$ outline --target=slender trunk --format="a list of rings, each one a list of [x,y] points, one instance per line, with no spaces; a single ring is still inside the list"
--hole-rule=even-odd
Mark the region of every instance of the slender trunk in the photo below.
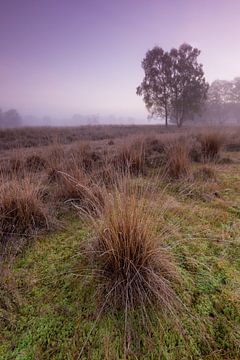
[[[168,124],[168,113],[166,108],[165,110],[165,125],[167,128]]]

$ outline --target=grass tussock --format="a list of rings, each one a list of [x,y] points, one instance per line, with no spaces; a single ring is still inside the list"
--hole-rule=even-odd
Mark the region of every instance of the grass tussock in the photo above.
[[[44,170],[46,168],[47,164],[46,160],[41,155],[37,153],[34,153],[30,155],[26,158],[25,165],[25,167],[28,171],[35,172]]]
[[[103,303],[114,309],[125,309],[134,308],[140,305],[144,306],[156,304],[165,309],[171,310],[176,303],[176,298],[173,286],[179,279],[179,275],[175,265],[166,249],[164,247],[162,239],[156,238],[154,222],[152,217],[150,208],[144,199],[139,200],[139,194],[136,194],[135,190],[130,189],[128,184],[115,190],[112,194],[106,193],[104,197],[104,205],[101,209],[99,219],[92,218],[96,236],[88,248],[87,253],[96,278],[99,293]]]
[[[123,173],[130,173],[136,175],[144,173],[146,170],[146,152],[145,145],[143,140],[140,136],[139,138],[134,138],[129,140],[129,142],[123,142],[119,144],[114,155],[112,159],[113,164],[116,170]]]
[[[219,157],[221,148],[222,148],[224,141],[224,139],[223,134],[217,131],[211,131],[213,130],[207,131],[206,129],[206,131],[201,134],[200,133],[199,139],[198,139],[201,145],[202,158],[204,162],[209,161],[216,161]]]
[[[29,176],[20,179],[13,179],[9,181],[5,179],[1,179],[0,192],[0,232],[2,239],[9,235],[16,235],[23,236],[36,233],[41,230],[49,230],[53,221],[49,208],[43,199],[44,195],[44,190],[39,182],[35,179]]]
[[[165,147],[166,167],[166,171],[168,176],[173,179],[179,179],[188,175],[189,174],[190,166],[189,152],[189,148],[186,142],[178,140],[179,141],[173,141],[166,143]]]

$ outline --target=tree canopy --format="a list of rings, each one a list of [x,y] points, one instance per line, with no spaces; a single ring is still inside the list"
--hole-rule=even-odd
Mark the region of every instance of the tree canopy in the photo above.
[[[18,112],[14,109],[11,109],[5,112],[1,111],[1,108],[0,110],[0,128],[11,128],[20,126],[22,121],[21,117]]]
[[[198,57],[201,51],[188,44],[182,44],[178,49],[173,48],[168,52],[157,46],[147,52],[145,57],[142,62],[142,67],[144,71],[145,75],[141,85],[137,87],[137,94],[142,96],[146,106],[151,116],[164,117],[167,126],[169,119],[174,122],[180,127],[185,120],[193,117],[194,114],[200,112],[207,97],[208,85],[205,79],[202,65],[198,63]]]

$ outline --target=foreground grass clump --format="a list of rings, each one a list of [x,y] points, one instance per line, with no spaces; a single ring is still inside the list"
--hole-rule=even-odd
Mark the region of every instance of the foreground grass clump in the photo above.
[[[32,234],[44,229],[49,229],[53,221],[52,217],[50,214],[49,207],[44,203],[43,198],[44,197],[43,190],[40,183],[35,179],[28,176],[21,179],[14,179],[9,181],[2,179],[0,186],[0,233],[3,238],[12,234],[22,236]]]
[[[139,193],[127,183],[122,185],[111,194],[106,193],[104,197],[104,204],[100,211],[100,219],[91,218],[92,220],[96,235],[95,239],[88,246],[90,257],[90,262],[97,280],[100,297],[112,308],[133,308],[137,306],[157,303],[160,307],[171,310],[176,303],[176,298],[172,285],[176,283],[179,279],[179,275],[176,267],[169,254],[164,247],[161,237],[157,238],[155,232],[155,227],[150,207],[146,199],[139,199]]]

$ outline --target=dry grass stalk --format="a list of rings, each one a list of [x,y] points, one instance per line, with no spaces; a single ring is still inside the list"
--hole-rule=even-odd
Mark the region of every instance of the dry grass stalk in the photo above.
[[[175,266],[169,254],[162,243],[161,239],[156,238],[154,222],[151,210],[144,198],[140,199],[134,188],[131,189],[127,181],[125,184],[115,189],[111,194],[106,192],[103,197],[104,203],[99,212],[99,218],[92,217],[91,220],[94,227],[96,236],[87,247],[90,262],[94,269],[100,297],[105,302],[112,308],[120,308],[125,309],[133,308],[139,305],[145,306],[149,305],[157,304],[162,308],[168,309],[171,312],[177,301],[172,285],[176,283],[179,279],[179,275]]]
[[[170,178],[177,179],[179,179],[188,175],[189,173],[190,166],[189,153],[189,148],[186,142],[184,141],[176,140],[178,141],[173,141],[169,142],[165,145],[166,167],[166,171]]]
[[[53,220],[48,207],[44,202],[43,199],[44,190],[39,182],[33,177],[27,176],[20,179],[14,178],[16,179],[7,180],[6,178],[2,178],[0,183],[0,233],[3,239],[7,236],[12,234],[22,236],[29,234],[33,234],[40,230],[49,229]]]
[[[206,131],[201,134],[200,133],[199,140],[201,145],[201,149],[203,160],[204,161],[213,161],[217,160],[220,154],[220,151],[223,145],[224,139],[222,134],[218,131],[208,130],[210,131]]]

